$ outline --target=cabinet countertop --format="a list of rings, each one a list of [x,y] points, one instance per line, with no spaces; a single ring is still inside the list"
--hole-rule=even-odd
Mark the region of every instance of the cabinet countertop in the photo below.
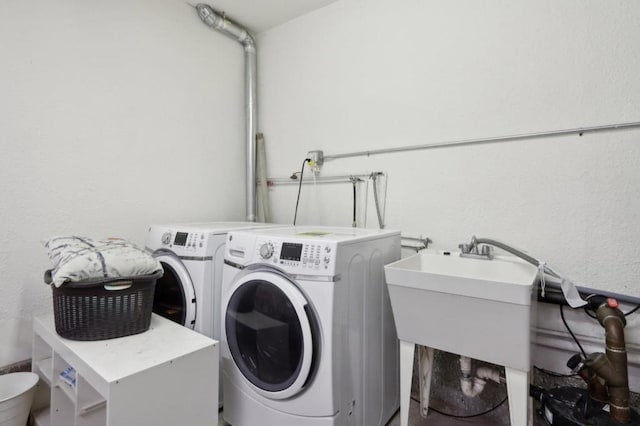
[[[157,315],[152,314],[150,328],[145,332],[134,335],[105,340],[91,341],[76,341],[63,338],[56,333],[53,315],[34,318],[34,330],[57,352],[65,358],[72,358],[79,360],[80,364],[76,362],[74,366],[81,374],[88,374],[87,369],[98,376],[107,383],[112,383],[142,371],[164,363],[170,362],[185,355],[210,347],[216,346],[218,342]],[[66,360],[72,363],[71,359]]]

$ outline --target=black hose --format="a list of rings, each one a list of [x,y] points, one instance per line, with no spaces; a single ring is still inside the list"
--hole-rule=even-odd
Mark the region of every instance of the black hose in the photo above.
[[[563,309],[564,305],[560,304],[560,315],[563,323],[565,327],[577,345],[580,350],[580,351],[584,358],[588,357],[585,351],[575,335],[569,326],[565,318]]]
[[[311,161],[311,159],[306,157],[304,161],[303,161],[300,173],[300,178],[298,191],[296,203],[294,216],[293,223],[294,227],[296,224],[297,214],[301,191],[301,189],[303,178],[304,167],[307,162]]]
[[[356,193],[356,181],[355,178],[352,182],[353,186],[353,215],[352,226],[355,227],[356,227],[357,223],[356,222],[356,198],[357,200]]]

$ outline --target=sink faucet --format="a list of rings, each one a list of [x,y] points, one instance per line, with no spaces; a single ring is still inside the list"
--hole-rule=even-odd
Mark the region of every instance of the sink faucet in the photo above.
[[[475,236],[473,236],[470,243],[466,244],[466,243],[461,244],[458,246],[461,250],[460,257],[466,257],[492,260],[492,247],[486,244],[482,245]]]

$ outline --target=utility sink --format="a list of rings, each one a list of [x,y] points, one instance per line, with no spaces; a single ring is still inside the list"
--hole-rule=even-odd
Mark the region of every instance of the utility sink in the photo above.
[[[459,253],[425,250],[417,254],[385,266],[386,278],[399,339],[523,370],[530,369],[530,342],[535,284],[537,280],[538,268],[514,256],[494,256],[492,260],[460,257]]]
[[[425,250],[420,253],[385,266],[385,274],[398,336],[400,340],[400,426],[407,426],[415,347],[415,343],[427,347],[419,354],[420,366],[421,408],[425,416],[428,411],[434,348],[504,366],[509,404],[510,425],[515,426],[531,425],[532,407],[529,395],[529,384],[531,365],[531,329],[535,319],[534,299],[538,268],[512,256],[496,256],[491,259],[460,257],[459,253],[454,253]]]

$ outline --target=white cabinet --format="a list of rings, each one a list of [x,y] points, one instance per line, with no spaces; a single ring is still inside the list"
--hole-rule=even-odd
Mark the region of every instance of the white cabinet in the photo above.
[[[33,370],[41,377],[33,408],[36,425],[69,426],[136,426],[147,424],[156,426],[169,425],[218,425],[219,343],[154,314],[149,330],[140,334],[114,339],[86,342],[68,340],[56,334],[53,316],[34,318],[33,357]],[[71,384],[64,380],[60,374],[70,367],[75,371],[75,383]]]

